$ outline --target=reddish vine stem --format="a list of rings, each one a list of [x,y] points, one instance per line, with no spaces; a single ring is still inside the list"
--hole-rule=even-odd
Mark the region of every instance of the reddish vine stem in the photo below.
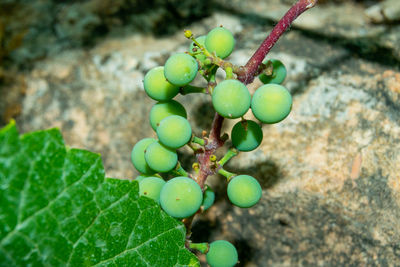
[[[216,173],[214,163],[210,160],[210,156],[213,155],[218,148],[223,146],[224,142],[221,138],[221,131],[222,125],[224,118],[217,113],[215,113],[210,132],[207,144],[205,146],[205,152],[196,154],[198,162],[200,166],[199,173],[194,179],[200,186],[204,190],[205,181],[209,175]],[[186,238],[189,239],[191,234],[191,230],[192,222],[195,216],[200,210],[197,213],[183,220],[185,226],[187,231],[186,234]]]
[[[266,56],[277,41],[292,23],[295,19],[305,11],[311,8],[317,4],[317,0],[300,0],[290,8],[287,12],[279,21],[275,26],[271,32],[263,42],[257,50],[242,69],[242,71],[238,73],[238,80],[246,84],[251,83],[254,79],[254,74],[257,72],[258,68]]]
[[[221,131],[222,125],[224,118],[217,113],[216,112],[211,127],[211,131],[209,135],[208,141],[205,147],[205,151],[203,153],[197,154],[197,159],[200,166],[199,175],[195,179],[202,189],[204,189],[204,185],[206,180],[209,175],[215,174],[215,169],[213,165],[214,163],[210,161],[210,156],[214,154],[219,147],[223,146],[224,142],[221,138]]]

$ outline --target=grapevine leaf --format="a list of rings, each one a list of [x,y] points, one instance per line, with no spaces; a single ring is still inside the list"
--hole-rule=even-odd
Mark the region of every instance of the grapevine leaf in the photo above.
[[[59,130],[55,129],[19,135],[14,121],[0,131],[0,266],[177,266],[199,266],[197,258],[184,247],[186,230],[182,223],[164,213],[156,203],[150,199],[138,196],[138,182],[105,178],[100,155],[83,150],[66,148]]]

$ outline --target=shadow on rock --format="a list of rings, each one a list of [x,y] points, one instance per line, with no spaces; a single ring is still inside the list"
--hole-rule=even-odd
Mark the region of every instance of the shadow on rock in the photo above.
[[[258,180],[263,189],[267,189],[271,187],[278,182],[279,179],[283,178],[283,174],[279,167],[275,162],[270,160],[265,160],[267,161],[260,162],[250,166],[247,168],[236,168],[230,164],[228,168],[232,171],[239,174],[246,174],[252,176]]]
[[[213,233],[219,231],[221,227],[220,220],[210,220],[208,217],[204,217],[200,219],[195,221],[192,227],[191,241],[195,243],[205,242],[209,241]]]
[[[235,266],[247,266],[248,263],[252,261],[251,260],[254,256],[254,248],[249,244],[248,240],[241,239],[239,240],[235,240],[233,243],[236,248],[238,252],[239,263]]]
[[[210,100],[205,102],[200,102],[193,108],[192,115],[194,125],[193,128],[204,129],[210,129],[211,124],[213,120],[215,112],[212,104]]]

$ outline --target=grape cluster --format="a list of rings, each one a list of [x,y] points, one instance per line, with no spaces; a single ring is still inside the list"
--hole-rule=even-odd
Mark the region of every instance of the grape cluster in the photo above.
[[[281,85],[286,75],[286,69],[282,62],[274,59],[265,61],[259,71],[259,78],[264,84],[251,95],[245,84],[234,76],[238,68],[224,60],[232,53],[235,45],[235,39],[230,31],[221,26],[212,30],[206,35],[194,38],[190,31],[185,31],[185,36],[193,41],[186,53],[177,53],[170,56],[163,66],[156,67],[148,71],[143,80],[144,89],[148,96],[158,102],[151,108],[149,120],[157,138],[144,138],[134,145],[131,155],[131,161],[140,174],[136,179],[139,183],[139,194],[155,200],[167,214],[178,219],[190,218],[197,213],[208,209],[214,204],[215,194],[201,179],[200,171],[205,171],[200,168],[204,161],[199,161],[193,165],[194,174],[185,171],[179,163],[176,150],[187,145],[198,155],[219,147],[208,146],[209,137],[204,135],[200,138],[193,134],[184,106],[172,98],[181,93],[206,93],[210,95],[213,107],[220,116],[229,119],[241,119],[233,127],[231,133],[232,147],[226,155],[218,161],[215,155],[207,157],[209,169],[205,179],[211,173],[220,173],[227,178],[227,194],[230,201],[235,205],[242,208],[251,208],[261,199],[262,189],[258,181],[253,176],[233,174],[223,169],[224,163],[241,151],[245,152],[254,150],[261,144],[263,137],[261,125],[280,122],[290,114],[293,99],[287,89]],[[213,267],[234,266],[238,260],[238,255],[234,246],[227,241],[219,240],[210,243],[204,251],[208,264]],[[199,73],[208,82],[205,88],[189,85]],[[215,76],[218,67],[225,69],[226,75],[225,80],[217,83]],[[243,118],[250,109],[258,122]],[[166,182],[163,177],[173,177]]]

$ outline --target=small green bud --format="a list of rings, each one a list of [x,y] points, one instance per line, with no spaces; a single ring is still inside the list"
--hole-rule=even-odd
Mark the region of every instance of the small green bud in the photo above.
[[[211,155],[210,157],[210,161],[215,162],[217,159],[218,158],[214,155]]]
[[[199,171],[200,167],[199,163],[195,162],[197,163],[193,163],[192,167],[194,171],[197,171],[195,172]]]
[[[191,38],[193,35],[191,31],[190,30],[186,30],[185,29],[184,34],[186,38]]]

